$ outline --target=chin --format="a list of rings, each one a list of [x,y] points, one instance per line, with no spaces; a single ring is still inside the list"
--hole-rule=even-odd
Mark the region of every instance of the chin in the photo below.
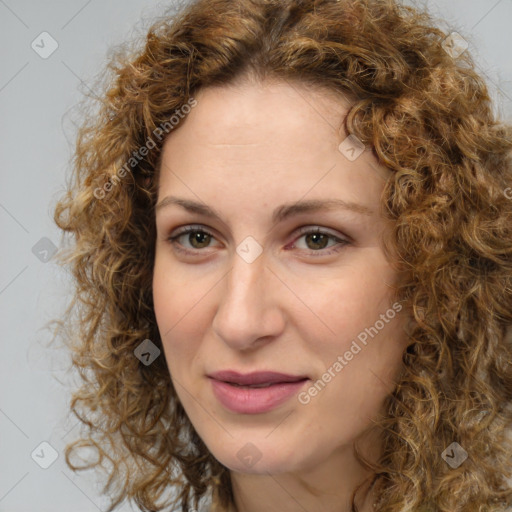
[[[216,459],[231,471],[247,474],[276,474],[296,471],[304,468],[307,463],[303,449],[290,447],[287,449],[278,441],[275,445],[267,440],[266,442],[247,439],[242,441],[233,443],[233,450],[227,449],[225,445],[218,450],[210,450]]]

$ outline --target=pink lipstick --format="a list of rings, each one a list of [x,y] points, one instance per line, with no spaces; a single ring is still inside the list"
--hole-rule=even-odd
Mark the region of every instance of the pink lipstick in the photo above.
[[[233,412],[244,414],[255,414],[267,412],[277,407],[294,395],[302,388],[305,382],[309,380],[307,376],[299,376],[267,371],[261,372],[253,372],[245,375],[234,371],[229,370],[209,374],[212,384],[213,393],[223,406]]]

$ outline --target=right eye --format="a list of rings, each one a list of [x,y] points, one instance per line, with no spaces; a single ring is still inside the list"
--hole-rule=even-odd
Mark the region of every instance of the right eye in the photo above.
[[[201,251],[201,249],[207,248],[212,239],[214,239],[214,235],[208,231],[199,226],[188,226],[181,229],[176,233],[171,235],[167,239],[177,250],[189,253],[196,251]],[[183,238],[190,244],[188,247],[179,240]]]

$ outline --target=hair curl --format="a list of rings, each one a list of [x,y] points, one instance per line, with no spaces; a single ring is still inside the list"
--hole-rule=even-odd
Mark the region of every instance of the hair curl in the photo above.
[[[103,493],[116,491],[109,512],[128,497],[145,511],[160,510],[171,502],[164,493],[174,490],[173,505],[185,512],[211,490],[214,511],[233,501],[229,471],[213,457],[195,431],[179,401],[163,356],[146,368],[134,355],[134,349],[147,337],[162,349],[153,309],[152,290],[155,233],[154,214],[162,140],[120,180],[117,173],[157,130],[201,88],[230,83],[251,73],[261,79],[295,80],[355,98],[345,121],[346,132],[356,135],[392,173],[383,192],[383,209],[395,225],[387,244],[395,250],[405,276],[396,297],[406,305],[413,321],[402,377],[386,404],[387,415],[380,423],[385,433],[383,454],[375,468],[374,484],[380,498],[379,512],[424,510],[478,512],[502,510],[512,502],[510,483],[512,446],[506,430],[512,425],[512,352],[510,332],[512,320],[512,127],[496,119],[486,85],[467,51],[454,59],[443,49],[444,34],[428,13],[398,4],[396,0],[200,0],[151,26],[143,49],[119,54],[109,62],[110,77],[99,110],[85,120],[79,131],[73,166],[73,178],[55,207],[54,220],[62,230],[73,235],[74,244],[60,260],[73,269],[75,292],[61,325],[73,355],[72,362],[84,382],[71,399],[70,409],[89,428],[84,436],[66,447],[66,463],[74,470],[112,465]],[[451,470],[440,455],[455,440],[470,454],[462,466]],[[70,457],[80,447],[94,448],[100,457],[86,466],[75,466]],[[109,191],[103,199],[96,198],[98,188]]]

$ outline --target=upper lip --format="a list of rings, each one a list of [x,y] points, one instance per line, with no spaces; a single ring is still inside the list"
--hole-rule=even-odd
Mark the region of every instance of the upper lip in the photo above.
[[[303,375],[302,376],[292,375],[269,371],[258,371],[246,374],[242,374],[238,372],[230,370],[226,370],[224,371],[220,371],[208,374],[208,377],[221,381],[243,385],[248,385],[272,383],[291,382],[300,381],[309,378]]]

